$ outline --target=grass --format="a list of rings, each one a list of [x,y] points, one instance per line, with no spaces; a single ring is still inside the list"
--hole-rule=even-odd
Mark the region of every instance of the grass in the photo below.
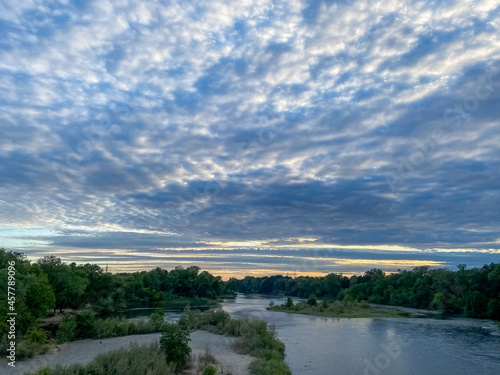
[[[346,301],[334,301],[332,302],[324,301],[315,305],[310,305],[306,302],[301,302],[291,306],[282,305],[269,307],[268,310],[273,311],[277,311],[295,314],[311,315],[325,317],[348,318],[368,318],[389,317],[394,318],[409,317],[413,316],[410,313],[390,308],[384,309],[386,308],[373,307],[366,302]]]
[[[130,348],[126,349],[120,349],[97,356],[92,362],[87,365],[75,365],[68,367],[64,367],[58,366],[53,369],[48,368],[44,368],[32,373],[25,374],[28,375],[86,375],[90,374],[95,375],[136,375],[140,374],[157,375],[175,375],[173,364],[167,364],[165,355],[161,352],[159,342],[147,345],[143,345],[131,344]]]

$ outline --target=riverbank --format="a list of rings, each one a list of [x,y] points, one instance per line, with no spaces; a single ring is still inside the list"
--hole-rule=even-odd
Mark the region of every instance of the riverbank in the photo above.
[[[106,353],[123,348],[128,348],[132,342],[141,345],[146,345],[158,341],[161,336],[160,332],[150,334],[134,335],[110,338],[100,340],[88,339],[71,342],[60,345],[57,352],[51,354],[39,355],[31,359],[16,363],[16,368],[8,367],[6,362],[1,364],[4,369],[1,373],[7,375],[22,375],[28,372],[33,372],[45,367],[54,368],[58,365],[66,367],[76,364],[86,365],[91,362],[100,354]],[[224,374],[245,375],[250,375],[249,364],[256,359],[249,355],[237,353],[233,348],[236,339],[215,334],[205,331],[198,330],[191,333],[189,344],[192,350],[191,357],[193,366],[180,374],[187,375],[196,374],[199,364],[208,354],[215,359],[219,367],[224,370]]]

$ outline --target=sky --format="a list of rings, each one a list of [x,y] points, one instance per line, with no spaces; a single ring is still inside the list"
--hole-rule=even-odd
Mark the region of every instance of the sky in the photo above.
[[[96,263],[117,272],[196,265],[222,277],[277,274],[320,275],[329,273],[358,274],[375,267],[389,272],[421,266],[455,269],[459,263],[474,267],[500,261],[500,3],[496,1],[345,1],[341,0],[273,1],[148,1],[19,0],[0,2],[0,247],[26,253],[31,260],[53,254],[68,262]]]

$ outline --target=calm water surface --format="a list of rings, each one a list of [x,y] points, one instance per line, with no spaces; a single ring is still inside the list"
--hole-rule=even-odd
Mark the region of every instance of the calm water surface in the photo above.
[[[224,301],[221,305],[232,317],[262,319],[276,326],[279,338],[286,344],[286,360],[295,375],[350,375],[377,374],[400,375],[500,375],[500,331],[494,322],[486,320],[458,319],[440,320],[430,319],[388,318],[346,319],[324,318],[265,311],[271,300],[280,305],[285,302],[285,298],[278,298],[238,295],[237,299]]]

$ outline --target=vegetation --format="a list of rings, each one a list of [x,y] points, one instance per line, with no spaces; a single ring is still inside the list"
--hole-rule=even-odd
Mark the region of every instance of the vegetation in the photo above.
[[[74,365],[66,368],[59,366],[53,369],[45,368],[27,375],[86,375],[90,374],[95,375],[135,375],[139,374],[158,375],[175,375],[175,368],[174,364],[168,362],[158,343],[156,343],[140,346],[133,343],[129,349],[121,349],[97,356],[92,362],[85,366],[79,365]]]
[[[16,330],[19,347],[18,359],[46,351],[51,343],[69,341],[84,338],[98,338],[159,331],[163,323],[163,311],[148,322],[131,323],[119,318],[106,318],[111,314],[128,307],[157,305],[178,300],[180,308],[190,302],[210,301],[222,296],[225,291],[220,277],[216,277],[207,272],[201,272],[198,267],[178,267],[170,271],[157,268],[147,272],[112,274],[105,272],[95,264],[78,265],[74,263],[68,264],[53,256],[44,257],[35,262],[29,261],[24,254],[0,249],[0,278],[7,281],[9,274],[15,268],[16,312]],[[28,333],[37,327],[39,319],[45,316],[51,309],[55,310],[71,309],[77,312],[64,318],[55,337],[45,343],[28,339]],[[0,325],[0,350],[6,350],[8,326],[4,320]],[[8,301],[7,282],[0,283],[0,299]],[[7,316],[9,304],[0,304],[0,315]],[[36,331],[39,336],[44,334]]]
[[[210,364],[207,364],[203,369],[202,375],[216,375],[217,373],[217,369],[214,365]]]
[[[248,276],[240,280],[230,278],[225,288],[244,293],[282,294],[304,298],[314,297],[322,299],[364,301],[374,303],[417,308],[439,310],[447,314],[464,314],[470,317],[500,319],[500,264],[493,263],[479,268],[467,269],[465,265],[459,265],[457,272],[444,269],[431,269],[427,266],[414,268],[411,272],[405,270],[387,275],[380,269],[373,269],[360,276],[353,276],[349,278],[338,274],[332,274],[322,277],[301,277],[293,278],[282,275],[256,278]],[[310,299],[310,304],[314,303],[314,299]]]
[[[85,308],[73,314],[66,315],[59,326],[55,337],[49,340],[47,332],[44,329],[33,327],[27,332],[19,342],[18,349],[16,353],[17,359],[30,358],[37,354],[44,354],[56,343],[61,343],[80,339],[89,338],[97,339],[135,334],[141,334],[164,331],[165,326],[163,310],[157,310],[151,314],[149,320],[140,320],[134,321],[128,320],[122,317],[116,318],[97,318],[92,309]],[[8,341],[4,336],[1,346],[6,350]]]
[[[190,337],[189,336],[189,332],[177,324],[166,324],[160,340],[160,346],[166,357],[168,362],[173,363],[176,368],[182,368],[187,365],[191,349],[189,346]]]
[[[187,365],[190,352],[189,343],[189,331],[193,329],[205,329],[215,333],[237,337],[237,347],[241,351],[257,358],[251,365],[251,372],[256,375],[291,375],[291,371],[284,362],[285,352],[285,345],[276,338],[276,332],[274,327],[268,327],[264,321],[239,320],[231,319],[227,313],[221,310],[210,310],[203,313],[198,310],[192,310],[188,307],[182,315],[178,324],[162,324],[163,333],[159,342],[148,346],[132,345],[130,349],[122,349],[99,356],[87,366],[75,365],[67,368],[59,367],[54,369],[44,368],[30,375],[76,375],[93,374],[97,375],[112,374],[120,375],[145,374],[173,374]],[[217,373],[217,369],[214,365],[215,360],[211,355],[207,355],[207,360],[202,370],[203,374],[212,375]]]
[[[214,333],[237,337],[237,345],[238,349],[257,358],[251,365],[252,373],[258,375],[291,375],[291,371],[284,361],[285,353],[285,347],[283,343],[277,339],[274,327],[268,327],[267,322],[241,319],[231,319],[228,313],[220,309],[204,311],[203,313],[197,310],[193,310],[188,307],[181,316],[178,325],[187,330],[203,329]]]
[[[389,317],[409,317],[412,315],[408,312],[404,312],[394,309],[373,307],[365,301],[360,302],[347,300],[341,301],[331,301],[325,300],[320,304],[311,304],[310,301],[297,303],[296,305],[289,305],[286,303],[282,305],[278,306],[269,307],[268,310],[300,314],[328,317],[355,318]]]

